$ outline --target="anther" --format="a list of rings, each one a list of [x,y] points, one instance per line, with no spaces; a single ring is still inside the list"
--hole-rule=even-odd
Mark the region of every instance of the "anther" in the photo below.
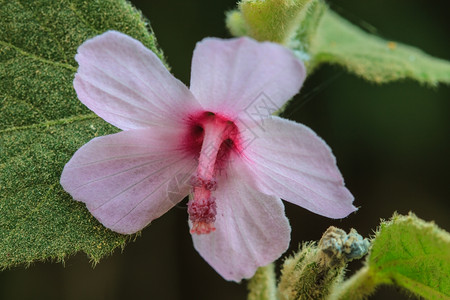
[[[214,223],[216,218],[216,203],[214,197],[210,197],[206,199],[194,200],[190,200],[188,203],[188,208],[189,218],[193,223],[191,233],[202,234],[206,234],[215,231]]]

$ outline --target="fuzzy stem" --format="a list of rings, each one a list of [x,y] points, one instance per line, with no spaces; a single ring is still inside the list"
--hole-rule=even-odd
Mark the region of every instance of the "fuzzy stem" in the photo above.
[[[277,300],[276,293],[276,279],[275,272],[274,268],[275,268],[273,263],[266,266],[261,267],[257,270],[255,274],[248,283],[248,288],[249,292],[247,300]]]
[[[367,265],[357,272],[351,277],[340,285],[333,291],[328,300],[358,300],[367,298],[371,294],[375,291],[376,287],[380,282],[375,278],[373,274]]]

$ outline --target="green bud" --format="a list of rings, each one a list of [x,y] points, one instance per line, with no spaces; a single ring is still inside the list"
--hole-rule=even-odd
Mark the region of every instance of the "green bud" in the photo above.
[[[318,0],[244,0],[239,3],[239,9],[243,20],[235,16],[231,18],[227,17],[227,25],[230,29],[232,33],[243,31],[236,28],[242,28],[244,23],[247,28],[248,34],[255,39],[262,41],[266,40],[283,44],[288,44],[290,40],[296,33],[298,26],[305,17],[309,7]]]
[[[366,254],[370,245],[368,240],[362,238],[353,228],[348,235],[342,230],[331,226],[324,234],[317,246],[315,243],[308,243],[304,244],[299,252],[284,262],[281,279],[278,287],[279,291],[279,299],[284,300],[325,299],[336,284],[342,281],[345,268],[348,262],[356,258],[360,258]]]

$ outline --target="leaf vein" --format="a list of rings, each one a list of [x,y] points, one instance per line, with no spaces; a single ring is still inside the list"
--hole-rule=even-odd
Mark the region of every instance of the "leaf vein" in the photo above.
[[[53,65],[57,67],[60,67],[71,70],[71,71],[76,72],[77,68],[67,63],[63,63],[50,60],[36,55],[10,43],[4,41],[0,41],[0,45],[2,45],[6,47],[10,47],[15,49],[15,50],[23,55],[47,64]]]
[[[0,134],[4,134],[5,133],[25,130],[38,128],[43,127],[48,127],[65,124],[69,124],[78,121],[93,119],[95,119],[99,117],[93,113],[89,114],[81,115],[65,118],[54,120],[49,121],[41,123],[38,123],[30,125],[21,126],[13,127],[1,130],[0,129]]]

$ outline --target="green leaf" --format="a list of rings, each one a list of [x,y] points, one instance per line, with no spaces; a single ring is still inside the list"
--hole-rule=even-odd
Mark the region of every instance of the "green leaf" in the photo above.
[[[53,259],[60,260],[79,251],[84,251],[95,263],[118,247],[123,247],[131,237],[114,233],[106,229],[91,216],[83,204],[75,201],[60,187],[59,180],[62,168],[76,150],[95,136],[113,133],[117,130],[93,114],[77,99],[72,83],[77,67],[74,57],[78,46],[88,38],[110,29],[121,31],[138,39],[162,58],[162,53],[157,49],[155,38],[140,13],[123,0],[86,1],[82,0],[7,0],[0,0],[0,222],[0,269],[27,264],[37,260]]]
[[[334,63],[342,65],[352,72],[370,81],[380,83],[409,78],[425,84],[436,85],[440,82],[450,84],[450,62],[429,56],[419,49],[391,41],[387,41],[365,32],[330,10],[327,10],[324,14],[310,45],[309,52],[312,58],[310,68],[322,63]]]
[[[404,287],[410,291],[427,299],[450,299],[450,234],[439,228],[434,224],[423,221],[411,213],[407,216],[395,215],[390,221],[382,223],[380,228],[375,237],[368,261],[370,272],[381,282],[387,282]]]
[[[432,222],[425,222],[411,213],[407,216],[395,214],[390,221],[382,223],[372,242],[372,247],[365,266],[342,284],[336,287],[328,300],[353,300],[364,299],[369,295],[373,293],[378,285],[385,284],[400,286],[419,296],[429,299],[450,299],[450,234],[439,228]]]

